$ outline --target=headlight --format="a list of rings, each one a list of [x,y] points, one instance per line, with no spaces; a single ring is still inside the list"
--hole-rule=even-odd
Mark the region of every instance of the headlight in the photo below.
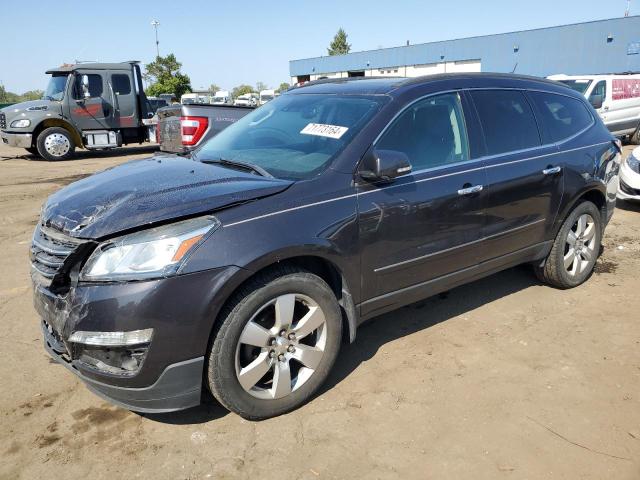
[[[627,157],[626,162],[629,168],[633,171],[637,173],[640,173],[640,160],[634,156],[633,152]]]
[[[204,238],[206,234],[215,230],[221,224],[214,216],[207,216],[179,222],[138,232],[107,241],[97,247],[83,268],[79,279],[86,281],[114,281],[135,280],[164,277],[176,273],[182,261]]]
[[[29,119],[19,119],[21,120],[16,120],[12,122],[11,121],[10,127],[13,128],[24,128],[29,127],[31,123]]]

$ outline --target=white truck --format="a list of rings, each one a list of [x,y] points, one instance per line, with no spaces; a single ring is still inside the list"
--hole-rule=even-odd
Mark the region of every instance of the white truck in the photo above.
[[[640,74],[628,73],[616,74],[586,75],[571,76],[562,74],[549,76],[548,79],[558,81],[581,93],[586,97],[596,110],[609,130],[617,137],[628,137],[633,144],[640,144]]]
[[[232,103],[231,98],[229,91],[224,91],[220,90],[220,91],[215,92],[212,103],[215,104],[230,104]]]
[[[233,104],[236,106],[245,106],[254,107],[258,105],[258,94],[254,93],[248,93],[239,96],[235,99]]]
[[[268,102],[268,101],[273,100],[276,95],[275,90],[271,89],[266,89],[268,90],[264,90],[260,91],[259,98],[259,105],[263,105]]]

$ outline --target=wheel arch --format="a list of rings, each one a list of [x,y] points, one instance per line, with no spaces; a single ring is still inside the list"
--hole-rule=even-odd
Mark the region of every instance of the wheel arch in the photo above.
[[[556,221],[554,225],[553,238],[557,235],[564,221],[574,208],[580,203],[584,201],[589,201],[595,204],[599,211],[600,211],[603,229],[606,224],[607,214],[607,208],[606,191],[603,185],[598,184],[587,186],[580,191],[573,197],[572,201],[568,202],[560,214],[556,217]]]
[[[347,339],[351,344],[355,339],[358,320],[358,314],[350,289],[349,282],[343,272],[335,262],[324,256],[317,253],[309,254],[300,253],[286,257],[279,257],[274,260],[272,256],[270,260],[264,258],[258,259],[251,264],[239,270],[234,279],[230,279],[231,287],[224,294],[224,300],[218,303],[219,307],[214,313],[215,317],[212,327],[213,332],[221,320],[220,315],[228,304],[233,298],[235,293],[255,277],[273,268],[287,266],[306,270],[322,278],[329,286],[336,296],[342,315],[344,331],[347,335]]]
[[[83,147],[82,139],[80,134],[75,127],[74,127],[68,122],[64,120],[57,118],[50,118],[44,120],[38,124],[35,128],[33,132],[32,143],[32,147],[37,146],[37,140],[41,132],[48,128],[53,127],[58,127],[63,128],[68,131],[72,138],[74,142],[76,147]]]

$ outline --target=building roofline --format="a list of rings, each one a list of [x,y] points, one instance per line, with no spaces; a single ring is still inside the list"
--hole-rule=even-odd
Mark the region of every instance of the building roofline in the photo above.
[[[407,45],[399,45],[395,46],[355,51],[345,54],[332,56],[328,55],[296,59],[290,60],[289,63],[327,58],[333,58],[346,57],[350,55],[363,53],[374,52],[385,50],[398,49],[412,47],[417,47],[427,45],[435,45],[440,43],[444,43],[490,37],[503,36],[522,33],[555,29],[595,23],[602,23],[617,20],[639,19],[640,15],[634,15],[626,17],[618,17],[565,24],[561,25],[557,25],[497,33],[469,36],[471,37],[459,37],[450,39],[438,40]]]

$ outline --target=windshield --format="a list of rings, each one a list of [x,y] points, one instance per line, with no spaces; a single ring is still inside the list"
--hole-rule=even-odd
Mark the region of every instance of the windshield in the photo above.
[[[592,80],[585,80],[587,79],[582,80],[578,79],[579,80],[561,80],[560,82],[568,86],[572,89],[582,94],[584,94],[590,85]]]
[[[50,79],[45,92],[44,91],[43,99],[47,100],[60,101],[62,100],[64,96],[67,79],[67,75],[53,75]]]
[[[380,108],[386,97],[300,94],[282,96],[253,111],[209,140],[194,156],[201,161],[229,160],[257,165],[275,177],[297,180],[309,178],[320,173],[330,162],[351,140]]]
[[[262,101],[269,101],[273,99],[274,97],[271,95],[262,95],[262,98],[261,96]]]

